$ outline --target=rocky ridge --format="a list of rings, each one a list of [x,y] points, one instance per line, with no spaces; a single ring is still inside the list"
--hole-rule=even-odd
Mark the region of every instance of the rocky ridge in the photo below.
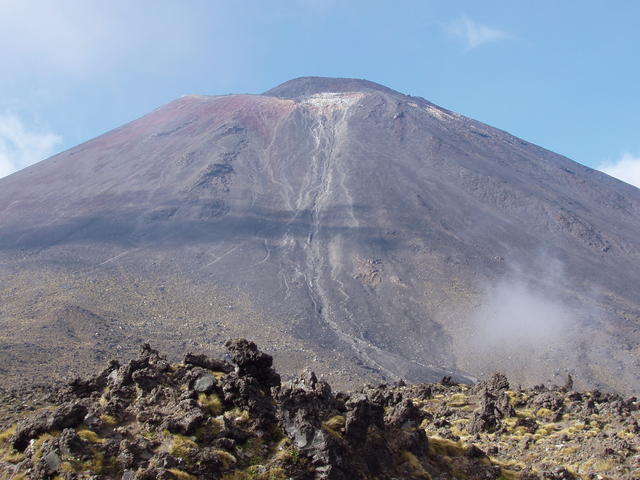
[[[570,381],[563,387],[512,390],[506,377],[498,374],[474,386],[453,384],[448,377],[438,384],[365,386],[354,393],[333,392],[330,386],[308,369],[292,382],[282,383],[271,356],[260,351],[253,342],[237,338],[226,343],[228,361],[188,353],[180,364],[172,364],[146,343],[137,358],[123,365],[113,360],[99,375],[71,381],[67,386],[49,394],[50,406],[35,408],[29,402],[41,405],[45,388],[32,394],[3,392],[3,400],[21,398],[23,409],[2,405],[5,429],[0,436],[0,478],[23,479],[172,479],[219,478],[227,480],[342,479],[570,479],[640,478],[639,405],[635,398],[626,400],[618,395],[599,392],[574,392]],[[27,416],[18,412],[36,408]]]

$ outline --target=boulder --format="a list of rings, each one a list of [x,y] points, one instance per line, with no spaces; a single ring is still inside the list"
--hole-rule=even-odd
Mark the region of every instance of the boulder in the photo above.
[[[208,393],[212,392],[217,384],[216,380],[214,376],[210,374],[204,374],[196,379],[193,383],[192,389],[198,393]]]

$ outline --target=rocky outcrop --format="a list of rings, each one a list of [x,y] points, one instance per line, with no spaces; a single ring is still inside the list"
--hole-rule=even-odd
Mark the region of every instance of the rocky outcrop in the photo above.
[[[280,376],[272,369],[273,358],[269,355],[258,350],[256,344],[245,339],[233,339],[226,342],[225,345],[228,350],[232,360],[236,367],[235,371],[239,377],[245,377],[255,379],[262,388],[267,388],[280,385]]]
[[[530,391],[512,391],[505,377],[497,374],[473,387],[446,382],[430,385],[368,385],[352,393],[334,392],[328,383],[309,370],[283,384],[270,357],[244,338],[227,341],[229,362],[188,353],[181,364],[172,364],[148,345],[143,345],[138,356],[124,365],[114,361],[94,378],[76,379],[54,396],[59,406],[40,410],[0,435],[0,479],[5,471],[11,478],[52,479],[170,479],[221,478],[225,480],[345,480],[431,478],[501,479],[576,479],[574,466],[550,464],[547,446],[535,467],[518,467],[495,463],[491,458],[509,453],[502,450],[511,437],[523,438],[514,451],[527,452],[527,458],[535,458],[536,446],[557,419],[589,417],[589,438],[596,435],[596,425],[608,418],[624,419],[615,424],[617,434],[598,437],[595,454],[604,461],[591,464],[592,471],[606,464],[623,473],[638,452],[638,401],[600,392],[577,393],[557,388],[540,387]],[[569,442],[580,428],[559,428],[553,445]]]
[[[14,467],[35,479],[82,478],[168,479],[213,478],[233,474],[235,478],[352,480],[356,479],[425,477],[439,470],[430,455],[428,438],[419,426],[426,415],[410,399],[416,395],[428,396],[430,390],[403,386],[402,392],[384,386],[368,387],[352,394],[334,393],[329,384],[308,370],[290,382],[283,384],[274,369],[272,357],[260,351],[254,343],[244,339],[234,339],[225,343],[232,363],[188,353],[181,364],[173,365],[148,345],[142,345],[139,356],[124,365],[114,362],[96,376],[88,379],[75,379],[58,395],[61,405],[20,422],[8,440],[19,461]]]
[[[476,388],[480,396],[480,408],[474,412],[474,416],[469,424],[468,429],[470,433],[475,434],[483,431],[488,432],[492,432],[500,428],[502,419],[515,416],[515,412],[506,393],[509,388],[509,384],[507,378],[502,374],[496,372],[488,381],[479,383]]]

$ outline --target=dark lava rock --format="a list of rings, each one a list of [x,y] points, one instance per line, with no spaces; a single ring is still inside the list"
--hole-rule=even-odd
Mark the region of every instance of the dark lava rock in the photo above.
[[[88,410],[86,406],[78,402],[73,402],[62,405],[51,413],[42,414],[32,419],[28,419],[18,424],[16,431],[11,440],[13,448],[19,451],[23,451],[27,446],[30,440],[38,437],[45,432],[56,430],[62,430],[66,428],[73,428],[81,424],[87,414]]]
[[[399,403],[389,408],[384,417],[385,423],[389,424],[396,427],[405,428],[417,428],[425,417],[424,412],[415,406],[413,402],[409,399],[404,399]]]
[[[162,427],[170,432],[185,435],[191,435],[205,422],[206,418],[204,413],[199,408],[193,408],[188,410],[178,410],[178,412],[172,415],[163,422]]]
[[[58,441],[60,452],[64,455],[71,456],[82,460],[86,460],[91,457],[90,451],[75,430],[68,428],[63,430]]]
[[[503,388],[490,390],[487,387],[482,393],[480,406],[469,423],[467,430],[472,434],[483,432],[492,432],[498,430],[501,425],[501,420],[508,417],[515,416],[515,412],[509,401],[507,394]]]
[[[238,376],[243,377],[247,376],[255,378],[262,386],[269,387],[280,385],[280,376],[272,369],[273,357],[258,350],[256,344],[245,339],[233,339],[226,342],[225,346],[228,350],[231,356],[232,360],[236,365],[236,369]]]
[[[363,394],[354,394],[346,403],[347,415],[346,413],[345,432],[347,437],[350,441],[359,443],[365,441],[370,427],[382,428],[384,423],[384,410],[381,405],[373,403]]]
[[[511,446],[515,451],[540,454],[540,448],[531,434],[510,444],[508,425],[503,420],[515,413],[510,405],[505,377],[498,375],[472,389],[461,385],[386,385],[366,386],[356,393],[333,392],[329,384],[309,369],[289,382],[281,383],[269,356],[259,351],[254,343],[240,338],[227,343],[235,369],[227,368],[228,373],[212,375],[210,367],[223,368],[204,356],[192,356],[184,364],[172,365],[148,345],[143,346],[138,357],[121,366],[115,363],[93,378],[75,382],[62,396],[66,400],[54,410],[44,411],[20,422],[9,442],[24,455],[9,466],[36,480],[120,479],[166,479],[215,478],[321,480],[396,480],[414,478],[437,478],[498,479],[504,473],[489,455],[509,458]],[[618,397],[606,393],[583,394],[594,403],[592,407],[614,418],[622,410],[615,431],[624,431],[624,439],[610,431],[593,438],[597,455],[615,461],[637,455],[636,444],[629,435],[640,430],[627,405]],[[563,398],[558,388],[540,388],[521,396],[535,408],[572,409],[575,419],[584,416],[583,404]],[[477,400],[481,407],[471,417],[468,428],[475,435],[473,445],[457,443],[461,438],[451,426],[470,419],[467,406]],[[569,480],[568,470],[538,463],[535,467],[549,480]],[[536,433],[538,425],[534,418],[519,417],[514,424]],[[524,469],[519,478],[532,480],[538,476]],[[577,440],[566,436],[559,441],[569,443]],[[0,475],[6,464],[0,461]],[[428,439],[425,428],[434,436]],[[482,432],[496,432],[495,437]],[[461,405],[460,394],[466,398]]]
[[[222,360],[214,359],[210,358],[205,355],[201,354],[199,355],[191,353],[187,353],[184,358],[183,363],[187,365],[192,365],[196,366],[213,371],[216,371],[225,373],[229,373],[233,370],[233,366],[227,362]]]
[[[87,397],[93,393],[102,390],[106,385],[111,374],[118,369],[120,365],[117,360],[112,360],[106,369],[96,376],[88,379],[74,378],[69,384],[69,392],[73,396],[82,398]]]

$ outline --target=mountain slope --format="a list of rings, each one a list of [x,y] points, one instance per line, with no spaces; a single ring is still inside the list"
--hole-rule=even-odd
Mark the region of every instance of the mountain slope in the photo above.
[[[448,373],[466,379],[500,368],[520,382],[558,381],[571,371],[579,386],[603,385],[623,391],[638,391],[640,295],[640,190],[471,119],[365,80],[313,78],[294,79],[261,95],[185,96],[142,118],[0,181],[1,357],[7,383],[32,374],[38,362],[53,362],[59,374],[71,367],[81,373],[116,349],[129,352],[144,338],[172,353],[190,347],[219,352],[222,337],[249,336],[269,346],[284,371],[291,371],[313,358],[316,370],[330,373],[338,385],[352,384],[356,378],[403,377],[417,381],[435,380]]]

